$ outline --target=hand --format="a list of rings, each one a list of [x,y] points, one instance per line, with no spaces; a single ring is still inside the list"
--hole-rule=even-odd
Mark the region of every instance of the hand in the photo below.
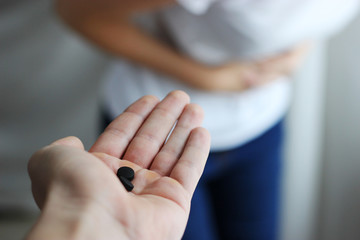
[[[300,44],[289,50],[277,55],[256,63],[256,66],[259,72],[266,76],[262,84],[265,84],[270,81],[282,76],[288,76],[294,74],[299,67],[303,61],[306,55],[311,47],[311,42],[305,42]]]
[[[206,74],[204,78],[199,78],[201,81],[199,85],[201,89],[212,91],[243,91],[255,85],[260,81],[261,77],[255,65],[249,62],[232,62],[224,65],[213,67],[208,69]]]
[[[194,76],[192,82],[194,87],[204,90],[213,91],[243,91],[255,87],[261,86],[278,79],[283,76],[287,76],[293,74],[300,65],[310,46],[308,43],[304,43],[290,50],[280,54],[260,61],[236,62],[232,62],[222,65],[204,69],[201,74]]]
[[[204,129],[199,127],[202,121],[203,113],[201,107],[189,103],[189,97],[181,91],[174,91],[160,102],[154,96],[145,96],[134,103],[110,124],[87,153],[80,140],[74,137],[61,139],[35,153],[30,160],[28,165],[34,198],[42,212],[38,222],[26,239],[180,239],[184,231],[189,213],[192,194],[201,175],[209,152],[210,138],[209,133]],[[134,187],[133,192],[127,192],[116,176],[116,170],[122,166],[129,166],[135,170]],[[167,141],[164,141],[177,120],[176,125]]]

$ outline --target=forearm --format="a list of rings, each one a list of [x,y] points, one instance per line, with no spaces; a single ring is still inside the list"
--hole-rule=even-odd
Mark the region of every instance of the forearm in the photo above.
[[[190,58],[180,54],[170,47],[137,28],[132,24],[127,22],[123,22],[115,25],[105,23],[98,27],[97,30],[84,32],[90,40],[108,52],[116,56],[121,56],[125,58],[154,70],[182,81],[188,84],[196,86],[206,73],[207,68],[203,65],[195,61]]]
[[[65,13],[60,8],[59,12],[68,24],[87,39],[99,47],[113,55],[120,56],[145,66],[151,69],[173,77],[186,83],[195,86],[202,84],[202,79],[206,78],[209,69],[204,65],[195,61],[190,58],[179,53],[174,49],[146,33],[130,21],[129,15],[117,16],[116,18],[102,14],[90,14],[80,17]]]

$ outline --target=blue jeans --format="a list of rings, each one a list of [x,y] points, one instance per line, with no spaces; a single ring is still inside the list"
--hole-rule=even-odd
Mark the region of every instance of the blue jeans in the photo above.
[[[232,150],[223,152],[211,152],[203,174],[193,197],[188,225],[182,240],[216,240],[220,239],[231,240],[277,240],[280,180],[282,161],[283,121],[281,121],[261,136],[242,146]]]

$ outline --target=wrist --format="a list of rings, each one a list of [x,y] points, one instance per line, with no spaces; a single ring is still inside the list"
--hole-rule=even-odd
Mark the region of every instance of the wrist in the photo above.
[[[61,188],[63,187],[54,187],[48,195],[47,199],[41,214],[37,222],[26,238],[27,240],[66,239],[72,240],[85,239],[110,239],[114,238],[119,239],[129,239],[125,233],[125,229],[119,224],[101,207],[97,204],[88,200],[82,199],[75,199],[68,195],[68,197]]]
[[[212,82],[214,72],[213,68],[194,61],[188,60],[187,64],[181,68],[179,68],[177,73],[175,77],[179,79],[183,82],[193,87],[198,89],[207,91],[211,91],[215,90],[213,84],[213,80]]]

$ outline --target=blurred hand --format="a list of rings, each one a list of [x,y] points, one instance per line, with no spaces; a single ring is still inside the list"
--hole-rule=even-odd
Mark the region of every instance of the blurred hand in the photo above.
[[[304,43],[288,51],[261,61],[245,62],[232,62],[222,65],[205,69],[203,76],[193,76],[198,79],[193,81],[195,87],[203,90],[214,91],[243,91],[251,88],[260,86],[276,80],[283,76],[287,76],[293,74],[300,65],[310,46],[308,43]]]
[[[201,107],[189,103],[189,97],[182,91],[173,91],[161,101],[152,96],[145,96],[134,103],[110,124],[88,152],[84,148],[80,140],[74,137],[61,139],[35,153],[30,160],[28,166],[35,201],[42,210],[39,220],[30,233],[27,239],[141,239],[180,239],[184,231],[189,214],[191,197],[201,175],[209,152],[210,138],[209,133],[204,129],[199,127],[204,116]],[[117,169],[123,166],[129,166],[135,170],[134,187],[133,192],[127,192],[116,176]],[[166,143],[165,139],[175,123],[177,123]]]

